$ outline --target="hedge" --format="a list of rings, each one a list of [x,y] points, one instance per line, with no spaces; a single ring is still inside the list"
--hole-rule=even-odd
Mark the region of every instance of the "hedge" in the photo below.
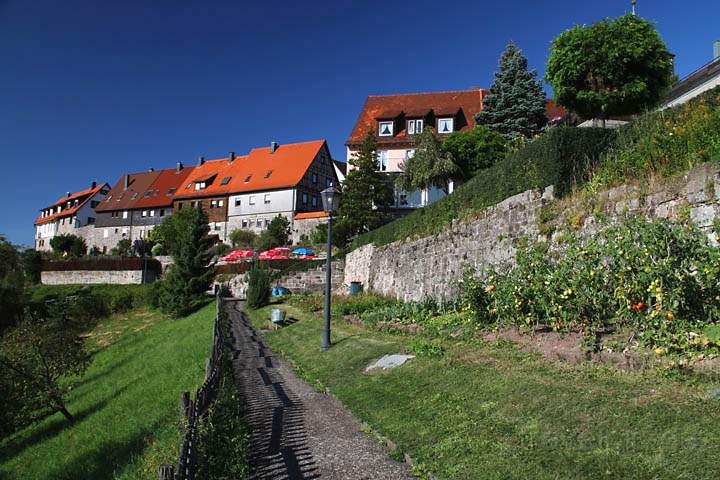
[[[430,205],[415,211],[404,217],[358,237],[352,244],[353,248],[372,243],[382,245],[404,238],[431,234],[442,230],[453,220],[465,217],[500,202],[509,197],[530,189],[540,189],[554,184],[556,197],[565,195],[575,187],[587,181],[605,152],[612,146],[617,134],[612,130],[597,128],[577,128],[564,127],[551,129],[523,148],[508,155],[503,161],[479,173],[453,193]]]

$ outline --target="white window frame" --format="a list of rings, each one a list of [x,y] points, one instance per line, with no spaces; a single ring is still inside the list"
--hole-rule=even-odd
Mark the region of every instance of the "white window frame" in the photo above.
[[[217,200],[211,200],[211,203],[210,208],[216,208],[217,206]]]
[[[264,194],[264,203],[267,204],[271,203],[270,196],[270,195],[271,194],[268,193]]]
[[[387,150],[378,150],[377,153],[377,166],[376,164],[377,171],[383,172],[387,171],[388,165],[388,159],[389,155]]]
[[[415,152],[415,149],[409,149],[405,151],[405,159],[406,161],[410,159],[414,156]]]
[[[447,117],[445,118],[439,118],[438,121],[438,133],[441,134],[452,133],[454,130],[454,119],[451,117]],[[450,129],[449,127],[449,132],[443,132],[440,127],[442,122],[448,122]]]
[[[153,217],[155,216],[155,212],[154,210],[150,210],[149,215],[151,216],[149,217]]]
[[[255,205],[255,197],[256,196],[252,195],[250,196],[249,197],[249,204],[251,205]]]
[[[378,124],[378,136],[393,136],[394,134],[394,121],[379,121]],[[386,126],[385,125],[389,126],[389,133],[383,133],[383,126]]]
[[[141,216],[143,217],[147,217],[148,213],[148,211],[147,210],[143,210]]]
[[[128,217],[128,213],[130,213],[126,210],[124,211],[123,212],[123,219],[127,219]]]
[[[224,205],[224,200],[219,200],[218,203],[218,207],[223,207]]]
[[[424,119],[412,119],[407,121],[407,133],[410,135],[418,134],[422,133],[424,125]]]
[[[242,228],[248,228],[248,221],[247,219],[243,219],[242,222]]]

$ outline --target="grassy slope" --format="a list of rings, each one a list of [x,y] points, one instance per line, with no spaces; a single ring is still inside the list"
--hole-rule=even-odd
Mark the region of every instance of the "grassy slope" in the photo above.
[[[440,478],[527,479],[586,478],[681,479],[711,479],[720,476],[720,467],[715,458],[720,432],[715,426],[720,415],[720,401],[703,399],[708,390],[718,385],[703,383],[690,384],[659,377],[655,373],[629,374],[593,366],[561,367],[550,365],[534,355],[523,354],[510,345],[473,345],[446,342],[448,352],[443,358],[418,358],[395,370],[369,376],[360,372],[372,358],[406,349],[413,337],[382,334],[335,322],[333,349],[320,354],[321,319],[288,306],[289,315],[301,321],[277,331],[264,334],[269,344],[289,358],[309,381],[324,384],[359,417],[388,437]],[[256,325],[263,325],[269,314],[267,308],[250,313]]]
[[[210,347],[215,307],[214,303],[184,319],[170,320],[155,312],[136,311],[102,321],[88,339],[95,351],[91,365],[68,397],[68,408],[79,419],[70,426],[58,413],[20,432],[0,445],[0,477],[25,480],[38,479],[118,478],[123,479],[139,478],[156,479],[158,464],[175,462],[179,442],[179,418],[178,401],[180,390],[195,390],[203,380],[205,360]]]

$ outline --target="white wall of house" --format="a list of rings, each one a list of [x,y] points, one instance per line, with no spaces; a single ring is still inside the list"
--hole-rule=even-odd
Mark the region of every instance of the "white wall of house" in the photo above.
[[[229,197],[228,213],[228,217],[244,215],[262,215],[274,213],[290,212],[294,211],[295,189],[288,189],[269,191],[262,191],[233,195]]]

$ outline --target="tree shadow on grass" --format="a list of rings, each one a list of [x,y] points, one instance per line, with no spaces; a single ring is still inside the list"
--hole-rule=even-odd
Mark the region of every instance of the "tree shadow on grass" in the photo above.
[[[73,428],[80,424],[86,419],[95,413],[100,411],[105,408],[110,401],[124,392],[129,387],[129,383],[112,394],[113,395],[98,402],[82,410],[76,412],[69,408],[74,417],[74,421],[72,423],[67,420],[59,413],[54,413],[21,431],[5,440],[0,446],[0,462],[8,461],[21,453],[26,449],[48,440],[58,435],[68,428]],[[23,431],[30,431],[34,430],[26,436],[23,437]],[[45,421],[46,425],[38,425]]]

